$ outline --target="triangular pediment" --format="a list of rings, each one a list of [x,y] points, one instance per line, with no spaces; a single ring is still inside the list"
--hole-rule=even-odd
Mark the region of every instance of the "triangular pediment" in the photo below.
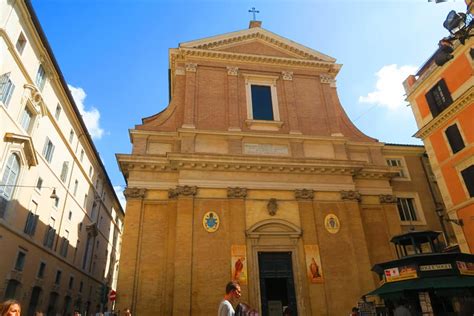
[[[248,29],[239,31],[215,36],[189,42],[181,43],[179,47],[182,48],[231,52],[242,54],[246,54],[261,55],[286,58],[294,58],[308,60],[313,60],[329,62],[335,62],[336,60],[329,56],[285,38],[259,27],[255,27]]]
[[[302,56],[290,51],[281,48],[277,46],[273,46],[269,44],[269,43],[259,39],[254,39],[243,42],[238,42],[228,46],[218,47],[212,50],[230,52],[244,54],[253,54],[257,55],[277,57],[286,58],[302,58]]]

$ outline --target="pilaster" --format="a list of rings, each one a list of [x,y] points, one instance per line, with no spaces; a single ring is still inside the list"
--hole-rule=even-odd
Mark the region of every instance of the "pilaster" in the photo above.
[[[122,256],[120,260],[120,265],[122,273],[119,274],[117,303],[122,309],[127,308],[131,308],[132,312],[135,312],[137,308],[136,304],[138,295],[141,247],[143,219],[143,200],[146,194],[146,189],[142,188],[126,188],[124,194],[127,199],[127,207],[126,228],[124,231],[122,239],[122,252],[129,254],[126,256]],[[122,269],[122,267],[134,267],[132,268]]]
[[[293,72],[289,71],[283,71],[282,74],[284,88],[286,99],[286,104],[288,115],[288,119],[290,131],[290,134],[302,134],[299,130],[299,124],[297,115],[296,110],[296,106],[295,102],[296,100],[294,91],[293,80]]]
[[[169,198],[177,198],[176,238],[175,245],[174,269],[175,269],[174,277],[173,298],[173,315],[191,315],[192,285],[192,269],[193,259],[192,255],[193,233],[194,209],[194,198],[197,193],[197,187],[179,186],[175,189],[169,190]]]
[[[195,128],[195,101],[196,97],[195,93],[196,89],[196,80],[197,64],[193,63],[185,63],[186,79],[185,92],[184,117],[184,121],[182,127],[185,128]]]
[[[227,67],[228,79],[228,113],[229,131],[241,131],[240,124],[238,106],[238,77],[239,67]]]

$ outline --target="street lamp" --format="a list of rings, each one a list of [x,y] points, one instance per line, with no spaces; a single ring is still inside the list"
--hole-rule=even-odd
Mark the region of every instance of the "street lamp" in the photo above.
[[[470,7],[473,4],[468,4],[466,13],[458,12],[453,10],[449,12],[443,25],[449,32],[450,36],[442,39],[439,43],[439,47],[437,51],[434,56],[435,63],[439,66],[443,66],[447,62],[453,58],[452,51],[453,53],[453,45],[455,40],[459,40],[462,45],[464,45],[466,40],[470,37],[474,36],[472,30],[474,26],[474,19],[472,15]],[[471,47],[471,54],[473,54],[473,50]]]
[[[8,185],[0,184],[0,188],[5,187],[21,187],[32,188],[36,188],[37,186],[19,185]],[[54,187],[41,187],[44,188],[52,189],[52,192],[50,196],[51,199],[57,199],[58,197],[57,193],[56,192],[56,188]]]
[[[436,210],[437,215],[443,220],[447,222],[451,222],[459,226],[464,226],[464,224],[463,219],[457,219],[445,218],[444,213],[444,209],[441,207],[437,207]]]

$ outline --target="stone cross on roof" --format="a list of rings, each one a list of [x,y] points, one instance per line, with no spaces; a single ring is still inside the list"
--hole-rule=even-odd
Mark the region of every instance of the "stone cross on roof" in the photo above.
[[[252,8],[251,10],[248,10],[248,12],[253,13],[253,21],[257,20],[256,19],[256,13],[261,13],[253,7]]]

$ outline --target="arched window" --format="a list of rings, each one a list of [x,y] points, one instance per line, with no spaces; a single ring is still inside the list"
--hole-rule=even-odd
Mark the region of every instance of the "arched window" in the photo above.
[[[20,170],[20,162],[19,157],[15,154],[11,154],[4,169],[2,177],[0,180],[0,217],[3,217],[7,207],[8,203],[11,199],[17,182]]]

